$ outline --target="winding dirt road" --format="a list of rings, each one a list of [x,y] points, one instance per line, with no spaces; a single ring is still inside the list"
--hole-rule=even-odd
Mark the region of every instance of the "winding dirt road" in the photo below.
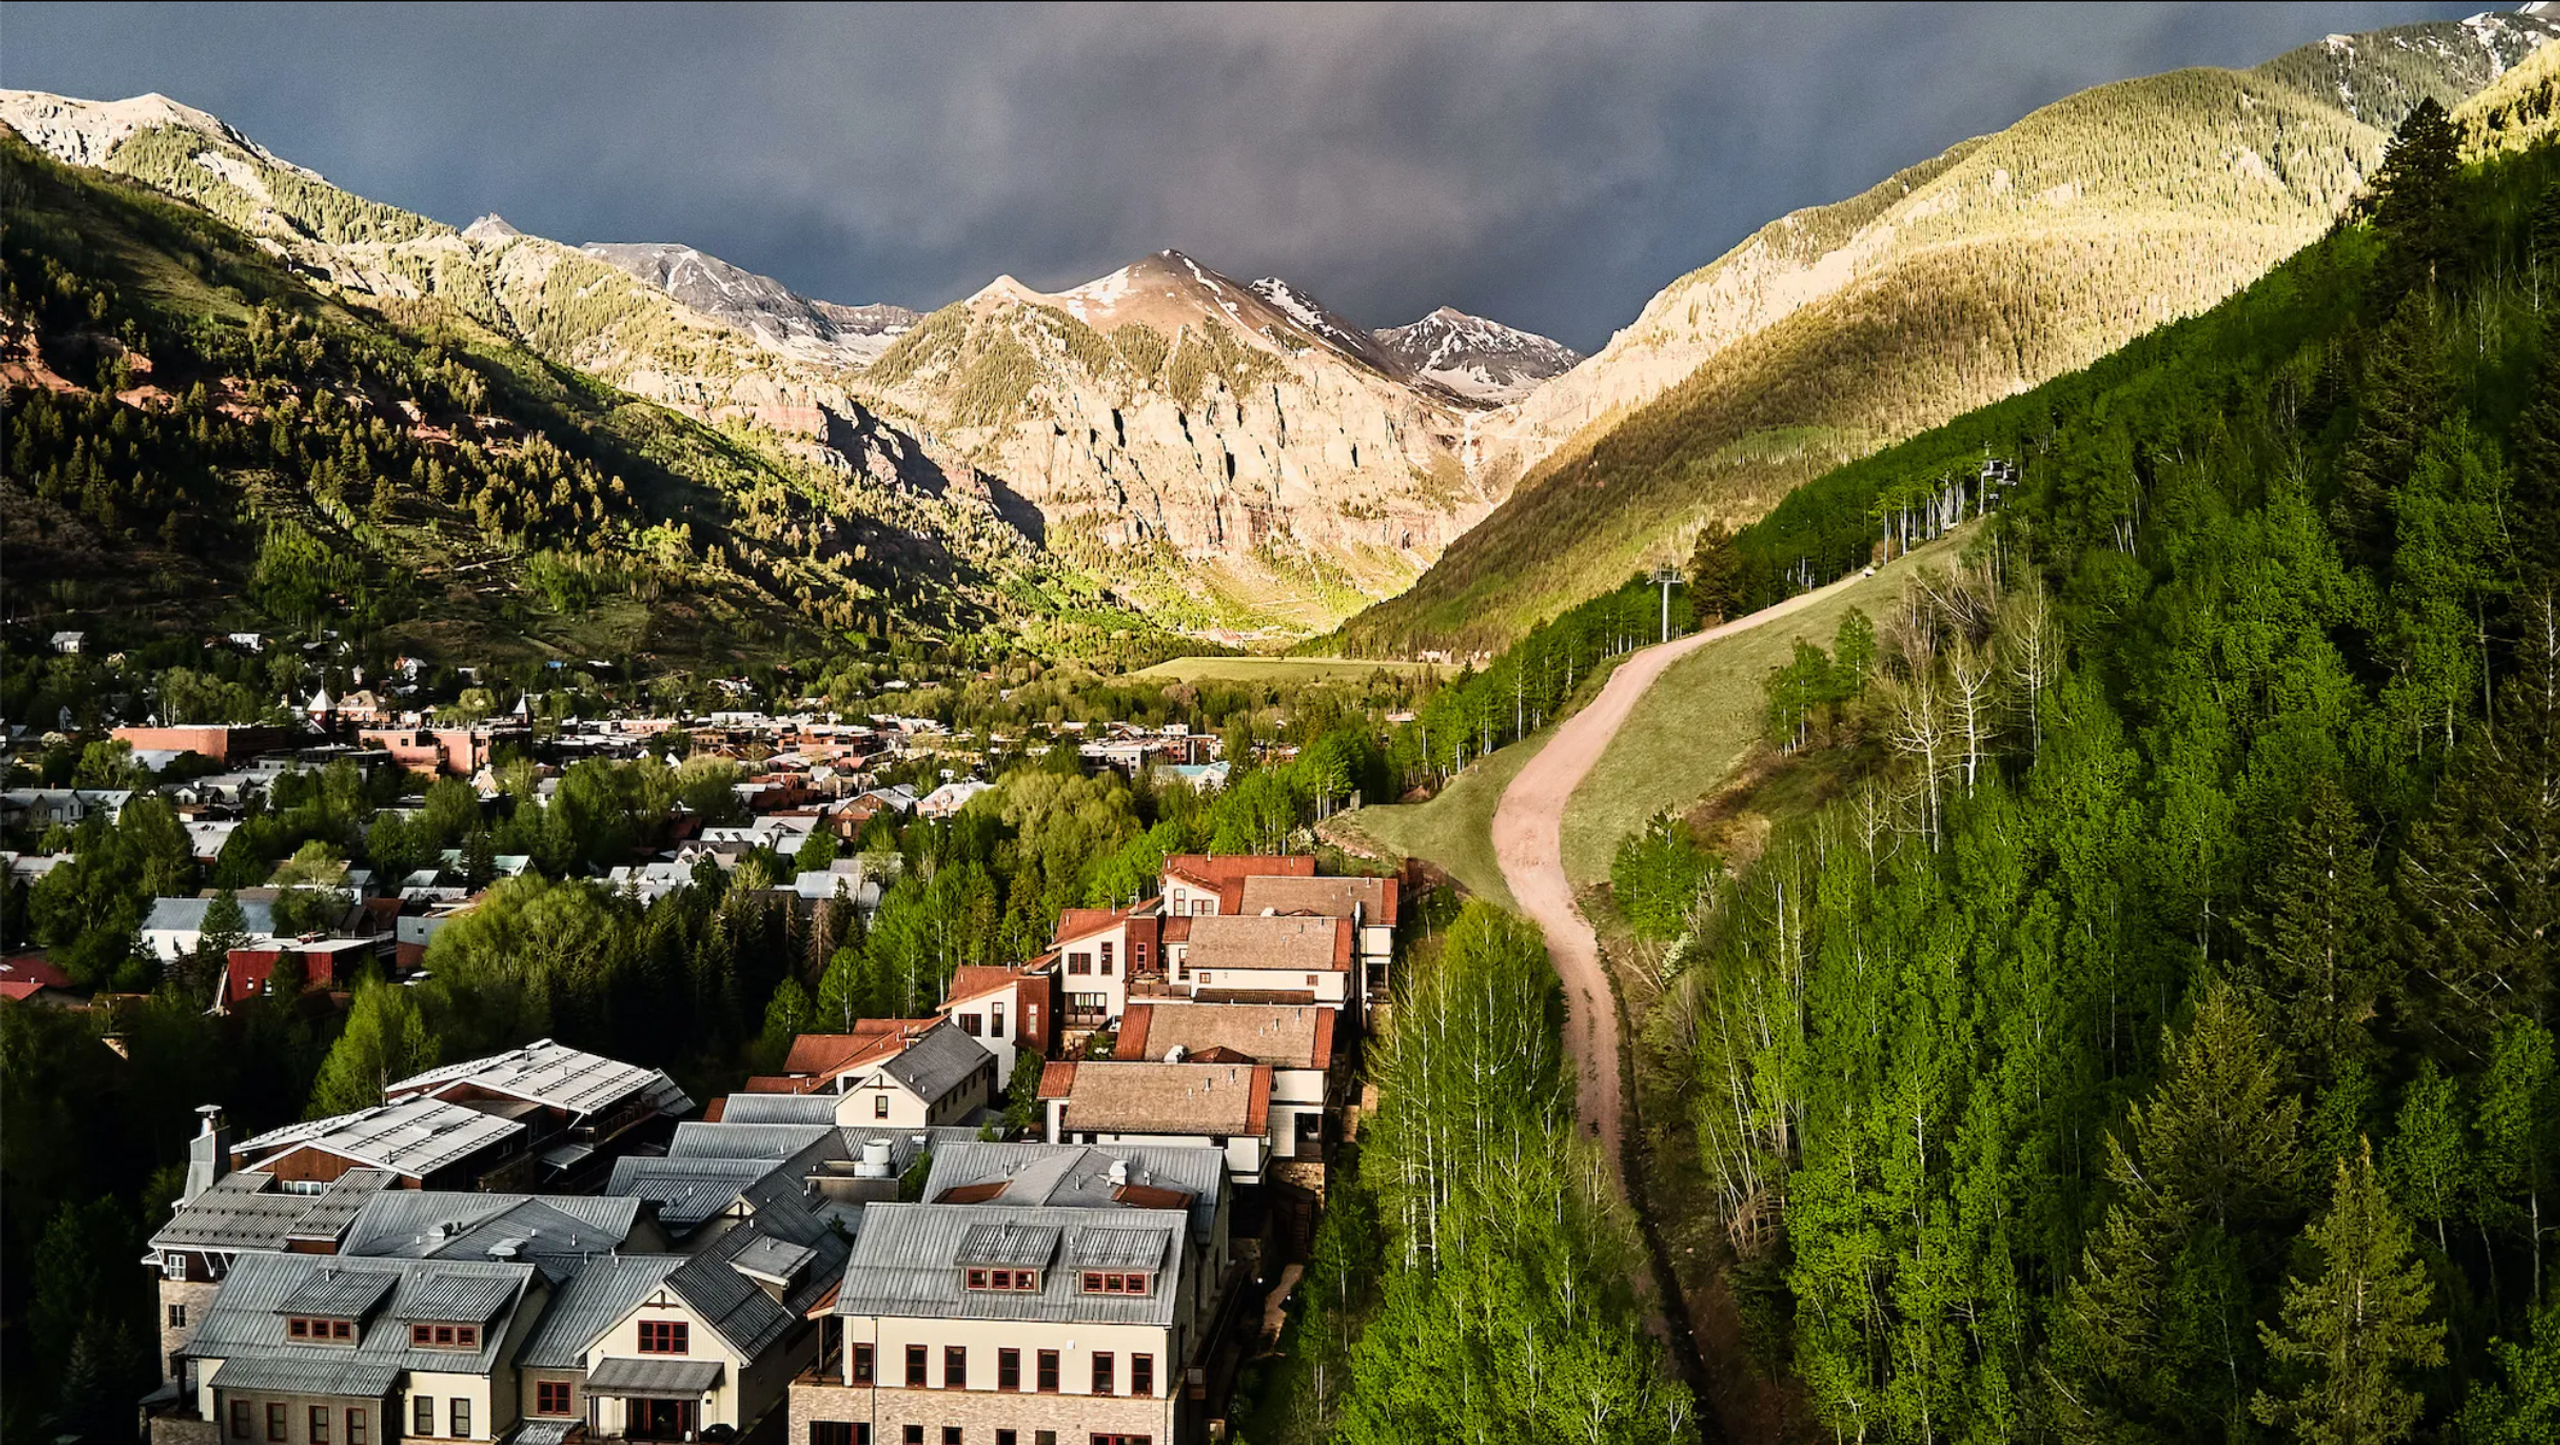
[[[1709,641],[1751,629],[1810,605],[1858,579],[1852,576],[1717,627],[1637,651],[1620,664],[1595,700],[1561,724],[1542,750],[1525,765],[1501,797],[1492,825],[1494,850],[1506,883],[1522,912],[1540,927],[1563,985],[1567,1004],[1566,1047],[1577,1071],[1578,1115],[1601,1139],[1613,1182],[1624,1197],[1619,1019],[1594,933],[1577,908],[1561,859],[1561,819],[1568,801],[1629,716],[1635,704],[1671,663]]]

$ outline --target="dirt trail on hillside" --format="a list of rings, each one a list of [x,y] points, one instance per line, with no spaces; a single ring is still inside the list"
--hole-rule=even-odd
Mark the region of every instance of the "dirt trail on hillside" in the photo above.
[[[1707,642],[1750,629],[1803,608],[1858,580],[1852,576],[1720,626],[1638,651],[1621,663],[1596,699],[1565,722],[1514,779],[1500,800],[1492,825],[1494,851],[1505,880],[1522,912],[1541,929],[1563,985],[1567,1006],[1566,1047],[1577,1073],[1577,1113],[1601,1142],[1613,1184],[1624,1198],[1620,1021],[1593,931],[1579,911],[1561,861],[1561,819],[1568,801],[1629,716],[1635,704],[1670,664]]]

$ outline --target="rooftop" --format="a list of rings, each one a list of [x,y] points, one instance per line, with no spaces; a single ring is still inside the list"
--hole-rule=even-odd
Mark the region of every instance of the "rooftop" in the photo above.
[[[838,1316],[1111,1323],[1170,1326],[1174,1316],[1189,1220],[1182,1210],[1143,1214],[1123,1209],[918,1204],[876,1204],[867,1213],[833,1310]],[[1145,1254],[1151,1241],[1159,1277],[1148,1295],[1085,1294],[1072,1263],[1083,1254],[1099,1252],[1120,1256]],[[964,1256],[983,1255],[1003,1240],[1011,1246],[994,1249],[1041,1270],[1039,1291],[968,1290],[964,1280]],[[1055,1253],[1035,1259],[1044,1242]],[[1086,1235],[1098,1232],[1105,1237],[1088,1245]]]
[[[458,1085],[531,1101],[579,1116],[607,1110],[637,1095],[662,1114],[690,1113],[692,1103],[663,1071],[649,1070],[545,1040],[505,1053],[435,1069],[392,1084],[384,1092],[387,1100],[450,1089]]]
[[[1261,1064],[1082,1061],[1044,1069],[1041,1096],[1066,1098],[1062,1129],[1080,1132],[1226,1136],[1263,1133],[1266,1127],[1271,1086],[1271,1066]]]
[[[1304,877],[1254,876],[1243,881],[1239,911],[1245,915],[1306,913],[1344,918],[1358,917],[1363,923],[1393,926],[1397,921],[1398,887],[1395,879],[1359,877]]]
[[[1177,1047],[1194,1059],[1221,1049],[1244,1060],[1280,1068],[1324,1070],[1332,1065],[1335,1009],[1311,1004],[1269,1004],[1158,1002],[1131,1004],[1123,1015],[1114,1057],[1123,1060],[1164,1059]]]
[[[1193,972],[1209,968],[1298,972],[1340,971],[1350,969],[1353,959],[1353,928],[1347,919],[1321,916],[1223,915],[1191,918],[1185,967]]]
[[[396,1103],[281,1127],[239,1143],[235,1152],[257,1164],[297,1148],[309,1147],[398,1175],[421,1179],[525,1131],[522,1123],[431,1097],[413,1097]]]

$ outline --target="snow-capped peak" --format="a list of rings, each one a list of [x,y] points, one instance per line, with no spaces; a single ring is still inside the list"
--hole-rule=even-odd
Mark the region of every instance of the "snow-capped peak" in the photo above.
[[[1416,378],[1431,381],[1461,395],[1480,401],[1505,403],[1519,399],[1544,381],[1569,369],[1582,359],[1578,353],[1551,339],[1443,306],[1414,323],[1373,333],[1380,346]]]
[[[262,163],[318,181],[319,174],[281,159],[213,115],[154,92],[115,101],[92,101],[36,91],[0,89],[0,120],[45,153],[72,164],[98,167],[121,142],[139,131],[165,127],[191,130],[238,148]]]

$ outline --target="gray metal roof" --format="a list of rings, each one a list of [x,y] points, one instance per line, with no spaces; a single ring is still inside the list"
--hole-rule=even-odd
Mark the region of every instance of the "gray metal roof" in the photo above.
[[[1126,1183],[1190,1194],[1191,1238],[1204,1241],[1214,1227],[1226,1172],[1224,1151],[1205,1146],[1115,1144],[1108,1146],[967,1140],[936,1145],[922,1198],[937,1203],[954,1188],[1002,1182],[1005,1189],[986,1203],[1015,1206],[1055,1205],[1097,1209],[1134,1207],[1116,1198],[1119,1187],[1110,1179],[1114,1164],[1125,1165]]]
[[[733,1159],[764,1158],[778,1160],[792,1157],[834,1130],[831,1112],[824,1120],[806,1123],[755,1123],[727,1120],[716,1122],[689,1121],[678,1124],[667,1149],[667,1158],[695,1157]]]
[[[1067,1262],[1072,1268],[1113,1270],[1156,1269],[1161,1263],[1170,1238],[1164,1231],[1140,1228],[1090,1228],[1080,1231],[1067,1255]]]
[[[526,1341],[516,1363],[527,1369],[583,1369],[586,1349],[658,1289],[685,1260],[680,1256],[649,1255],[645,1256],[601,1256],[589,1261],[556,1295],[550,1307]]]
[[[966,1230],[949,1262],[963,1266],[1046,1267],[1055,1261],[1062,1230],[1058,1225],[1015,1221],[973,1224]]]
[[[515,1286],[512,1282],[495,1278],[433,1273],[415,1282],[402,1298],[400,1318],[415,1321],[448,1321],[460,1323],[486,1323],[513,1294]]]
[[[305,1144],[363,1164],[421,1178],[524,1130],[523,1124],[461,1105],[419,1096],[391,1104],[289,1126],[264,1133],[237,1146],[243,1154],[270,1156]]]
[[[368,1200],[379,1197],[394,1176],[380,1169],[351,1169],[317,1195],[285,1192],[274,1175],[252,1170],[224,1175],[174,1214],[151,1239],[153,1249],[199,1249],[234,1252],[276,1252],[297,1239],[336,1239]]]
[[[616,1159],[607,1187],[607,1193],[654,1202],[660,1223],[679,1235],[687,1233],[739,1200],[746,1190],[776,1169],[774,1161],[755,1159],[656,1158],[627,1156]]]
[[[584,1432],[585,1422],[582,1418],[529,1418],[520,1422],[513,1434],[508,1437],[508,1445],[564,1445],[571,1431]]]
[[[371,1271],[340,1271],[326,1267],[312,1274],[275,1306],[279,1314],[359,1319],[365,1317],[393,1292],[399,1281],[387,1273]]]
[[[430,1070],[387,1086],[385,1096],[393,1099],[439,1089],[458,1082],[582,1115],[609,1109],[638,1093],[662,1113],[677,1114],[691,1112],[691,1102],[663,1071],[649,1070],[545,1040],[504,1053]]]
[[[733,1267],[730,1256],[758,1238],[751,1229],[731,1230],[702,1255],[693,1256],[667,1278],[666,1285],[745,1358],[755,1359],[791,1330],[797,1319],[767,1292]],[[739,1240],[738,1247],[724,1249],[732,1238]]]
[[[833,1124],[838,1100],[831,1094],[808,1095],[740,1093],[726,1096],[721,1123],[728,1124]]]
[[[1173,1322],[1181,1272],[1185,1268],[1188,1215],[1180,1210],[1148,1214],[1122,1209],[1020,1208],[994,1205],[882,1204],[869,1206],[833,1310],[839,1316],[907,1318],[1016,1320],[1062,1323],[1119,1323],[1169,1327]],[[1070,1251],[1084,1229],[1158,1229],[1166,1236],[1163,1265],[1149,1294],[1086,1295],[1074,1270],[1045,1270],[1039,1292],[967,1290],[957,1260],[963,1240],[974,1228],[1001,1223],[1054,1226],[1063,1232]]]
[[[598,1362],[587,1376],[586,1391],[616,1397],[661,1398],[696,1398],[718,1386],[724,1370],[720,1361],[679,1359],[643,1359],[611,1357]]]
[[[980,1042],[964,1033],[946,1018],[882,1064],[882,1070],[922,1100],[937,1101],[949,1095],[978,1070],[991,1066],[994,1055]]]
[[[156,898],[140,927],[145,931],[201,932],[212,898]],[[253,936],[273,933],[273,904],[264,900],[236,899],[242,912],[246,933]]]
[[[735,1253],[731,1262],[738,1270],[757,1278],[794,1283],[807,1265],[817,1258],[817,1251],[811,1247],[761,1235]]]
[[[388,1393],[402,1371],[399,1365],[364,1357],[344,1347],[305,1346],[306,1355],[290,1359],[237,1356],[224,1359],[210,1383],[228,1391],[255,1391],[285,1394],[378,1397]]]
[[[642,1201],[635,1197],[543,1196],[445,1191],[399,1190],[375,1194],[357,1215],[341,1248],[345,1254],[385,1257],[530,1260],[555,1282],[567,1279],[587,1257],[620,1249],[641,1220]]]
[[[280,1376],[301,1368],[312,1381],[335,1380],[363,1385],[387,1370],[382,1387],[354,1391],[378,1395],[401,1369],[484,1375],[494,1368],[511,1319],[537,1277],[532,1264],[372,1258],[299,1254],[242,1254],[234,1264],[184,1353],[196,1359],[225,1361],[218,1385],[266,1373]],[[286,1302],[325,1273],[340,1279],[368,1276],[391,1281],[395,1287],[379,1320],[361,1330],[354,1346],[290,1341],[281,1314]],[[409,1301],[413,1293],[431,1297],[460,1288],[462,1280],[500,1281],[511,1293],[490,1318],[476,1351],[412,1347],[405,1321],[414,1317]],[[374,1366],[374,1373],[361,1379],[349,1373],[361,1365]],[[336,1392],[315,1386],[314,1393]]]

